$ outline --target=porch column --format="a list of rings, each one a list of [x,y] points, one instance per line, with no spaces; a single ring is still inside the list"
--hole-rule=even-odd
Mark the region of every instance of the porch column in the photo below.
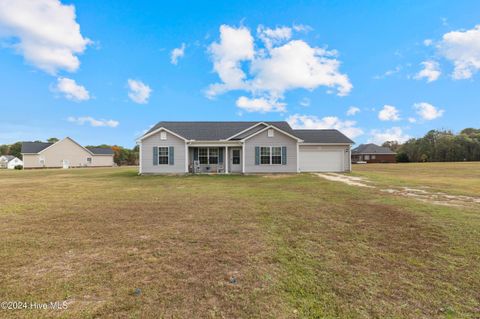
[[[228,154],[229,154],[228,150],[228,146],[226,146],[225,149],[225,159],[224,157],[225,163],[225,173],[228,174],[229,172],[229,165],[228,167],[229,163]]]

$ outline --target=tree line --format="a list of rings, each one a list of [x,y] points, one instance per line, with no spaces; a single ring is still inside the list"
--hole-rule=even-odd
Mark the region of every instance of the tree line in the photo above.
[[[431,130],[424,137],[410,139],[401,145],[395,141],[387,141],[382,145],[390,148],[397,153],[397,162],[439,162],[462,161],[480,161],[480,129],[471,128],[467,128],[456,134],[449,130]]]
[[[111,148],[114,152],[114,161],[118,166],[127,165],[138,165],[139,151],[139,147],[138,145],[131,149],[125,148],[121,146],[113,145],[101,144],[103,145],[91,146],[86,147],[96,147]],[[22,142],[16,142],[16,143],[0,145],[0,155],[11,155],[16,157],[22,160],[21,149]],[[46,140],[47,143],[54,143],[60,140],[54,137]],[[35,142],[45,142],[45,141],[36,140]]]

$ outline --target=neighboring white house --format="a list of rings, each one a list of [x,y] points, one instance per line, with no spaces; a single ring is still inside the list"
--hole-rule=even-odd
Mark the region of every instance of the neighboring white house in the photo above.
[[[69,137],[67,137],[54,143],[30,142],[23,142],[21,151],[23,158],[24,168],[59,168],[82,167],[109,167],[114,166],[114,151],[110,148],[84,147]]]
[[[137,141],[140,146],[140,174],[221,173],[286,173],[309,172],[343,172],[351,170],[350,155],[351,146],[354,142],[337,130],[329,129],[318,129],[302,130],[292,129],[287,122],[160,122],[141,137]]]
[[[14,169],[16,167],[14,166],[22,165],[23,167],[23,161],[14,156],[10,155],[3,155],[1,156],[0,157],[0,168]]]

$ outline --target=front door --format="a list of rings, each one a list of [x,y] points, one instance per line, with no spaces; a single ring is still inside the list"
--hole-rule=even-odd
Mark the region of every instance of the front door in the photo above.
[[[70,166],[69,160],[62,160],[62,165],[63,169],[68,169]]]
[[[235,173],[241,173],[242,171],[242,162],[241,164],[242,158],[242,149],[240,148],[232,148],[228,151],[230,152],[229,156],[230,172]]]

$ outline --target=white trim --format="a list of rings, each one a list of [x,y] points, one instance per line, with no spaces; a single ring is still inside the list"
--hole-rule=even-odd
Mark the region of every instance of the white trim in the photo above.
[[[251,129],[252,129],[262,124],[266,126],[268,126],[268,124],[264,122],[260,122],[256,123],[256,124],[252,126],[247,128],[248,129],[243,130],[228,138],[225,140],[229,140],[250,130]]]
[[[224,147],[228,146],[233,147],[240,147],[241,145],[241,143],[240,142],[236,143],[230,143],[220,142],[216,143],[213,141],[207,141],[191,142],[192,141],[188,142],[188,145],[198,147]]]
[[[245,173],[245,144],[243,141],[242,146],[242,173]]]
[[[139,175],[143,174],[142,173],[142,143],[137,144],[139,145]]]
[[[40,154],[47,150],[48,149],[61,142],[68,139],[79,146],[83,149],[87,151],[90,154],[94,156],[97,155],[93,153],[88,149],[84,147],[71,138],[69,137],[65,137],[65,138],[56,142],[42,150],[37,153],[33,153],[36,154]]]
[[[282,130],[272,125],[270,125],[261,130],[256,132],[241,140],[243,142],[267,130],[272,128],[298,141],[299,142],[303,142],[303,140]]]
[[[185,141],[188,141],[188,139],[187,139],[182,136],[181,136],[174,132],[163,127],[161,127],[149,133],[144,135],[138,139],[136,140],[139,142],[140,142],[146,138],[151,136],[157,133],[162,130],[163,130]]]
[[[296,156],[297,172],[298,174],[300,171],[300,155],[299,148],[299,144],[297,141],[296,150],[297,154]]]
[[[351,155],[352,157],[351,152],[351,147],[349,147],[348,164],[349,162],[349,172],[353,171],[352,170],[352,164]]]
[[[188,173],[189,171],[189,150],[188,145],[185,141],[185,173]]]
[[[225,173],[228,174],[229,174],[229,168],[228,164],[229,166],[228,150],[228,146],[226,146],[225,149],[225,155],[224,159],[225,163]]]

